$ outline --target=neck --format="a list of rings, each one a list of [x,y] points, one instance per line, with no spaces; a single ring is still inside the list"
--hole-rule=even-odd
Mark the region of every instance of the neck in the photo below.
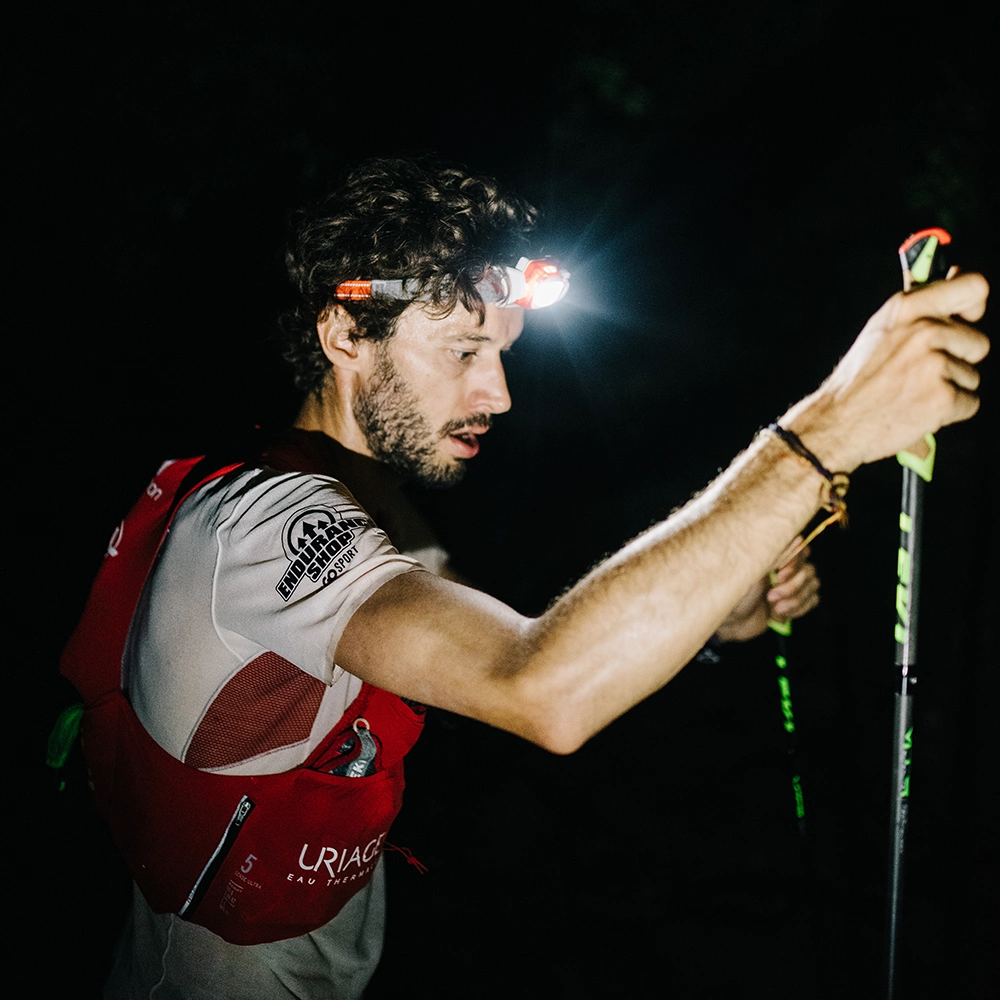
[[[328,381],[320,392],[311,394],[305,399],[293,424],[297,428],[310,431],[320,431],[332,438],[346,448],[359,454],[371,457],[371,452],[363,435],[343,395],[335,391]]]

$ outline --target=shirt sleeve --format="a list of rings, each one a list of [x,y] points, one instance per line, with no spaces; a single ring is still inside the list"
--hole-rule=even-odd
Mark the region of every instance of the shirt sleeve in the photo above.
[[[343,630],[357,608],[383,584],[403,572],[424,571],[416,560],[400,554],[342,484],[326,477],[297,474],[263,474],[242,492],[217,529],[218,557],[213,592],[213,619],[224,642],[229,631],[276,653],[328,684],[334,679],[333,656]]]

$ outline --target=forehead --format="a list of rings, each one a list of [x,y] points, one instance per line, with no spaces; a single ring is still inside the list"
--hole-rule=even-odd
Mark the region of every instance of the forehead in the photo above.
[[[485,318],[481,323],[478,314],[467,310],[460,304],[447,316],[438,316],[424,304],[414,302],[403,313],[397,322],[395,338],[415,343],[423,342],[432,345],[451,346],[456,344],[491,345],[503,350],[512,345],[523,330],[523,310],[519,307],[500,307],[491,303],[485,305]]]

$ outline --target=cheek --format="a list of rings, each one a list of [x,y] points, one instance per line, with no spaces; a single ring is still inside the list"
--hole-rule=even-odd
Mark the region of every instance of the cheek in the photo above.
[[[433,398],[434,394],[444,392],[455,375],[453,363],[449,365],[451,359],[447,355],[435,353],[428,356],[415,352],[398,360],[396,367],[398,372],[407,385],[423,397]]]
[[[424,361],[414,365],[407,377],[407,382],[420,400],[423,407],[429,411],[450,411],[461,404],[468,392],[469,374],[467,369],[459,367],[451,357],[447,356],[435,362]]]

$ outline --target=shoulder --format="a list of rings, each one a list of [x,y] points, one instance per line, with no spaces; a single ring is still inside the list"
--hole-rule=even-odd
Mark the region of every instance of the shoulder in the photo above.
[[[325,588],[335,580],[345,583],[371,574],[377,567],[383,572],[397,572],[415,567],[416,561],[399,555],[382,529],[340,481],[324,475],[255,468],[237,470],[199,488],[179,507],[173,546],[203,547],[216,553],[216,580],[231,586],[236,578],[259,580],[266,576],[282,603]]]
[[[391,547],[384,533],[343,484],[329,476],[255,468],[240,468],[198,488],[179,506],[168,540],[169,549],[203,547],[216,550],[224,563],[232,559],[244,564],[259,565],[276,560],[286,565],[318,562],[324,566],[335,554],[359,544],[365,554],[381,553]]]
[[[273,527],[275,520],[294,515],[314,506],[343,514],[370,519],[347,487],[333,477],[310,473],[282,472],[267,468],[253,468],[241,467],[201,486],[183,501],[177,512],[177,521],[194,520],[210,524],[216,530],[223,528],[230,532],[247,533],[262,525]]]

